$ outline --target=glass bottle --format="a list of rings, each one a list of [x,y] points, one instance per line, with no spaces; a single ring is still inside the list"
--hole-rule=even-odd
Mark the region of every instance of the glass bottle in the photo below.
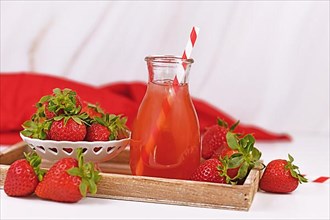
[[[144,59],[147,63],[149,78],[146,93],[140,105],[132,132],[132,137],[130,147],[130,166],[133,175],[137,175],[183,179],[189,179],[192,174],[200,164],[200,134],[198,118],[190,96],[188,83],[189,71],[194,59],[184,59],[173,56],[149,56]]]

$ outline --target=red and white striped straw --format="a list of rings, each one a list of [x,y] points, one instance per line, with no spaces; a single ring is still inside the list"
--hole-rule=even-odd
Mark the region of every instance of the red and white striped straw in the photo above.
[[[199,33],[199,28],[195,26],[193,27],[188,40],[184,51],[182,57],[182,59],[188,59],[191,57],[192,49],[193,49]],[[174,84],[179,83],[177,82],[182,83],[185,76],[186,64],[187,63],[183,63],[184,72],[178,72],[177,76],[175,77],[178,77],[174,79]]]
[[[176,91],[179,87],[179,82],[181,83],[185,77],[186,63],[183,63],[183,71],[175,76],[173,84],[174,89],[174,93],[173,94],[169,94],[162,104],[162,108],[159,113],[154,130],[152,132],[149,136],[148,140],[147,140],[143,150],[141,153],[140,158],[138,159],[135,171],[136,175],[143,175],[143,169],[144,171],[142,157],[147,158],[148,158],[150,153],[154,151],[156,140],[156,138],[160,130],[162,125],[166,122],[166,118],[169,113],[170,110],[173,103],[174,98]],[[190,58],[192,51],[193,48],[197,39],[198,34],[199,32],[199,28],[195,26],[192,29],[188,42],[182,56],[182,59],[186,59]]]
[[[188,41],[186,47],[182,56],[183,59],[186,59],[191,57],[192,50],[194,46],[198,36],[199,32],[199,28],[195,26],[194,26],[190,34],[189,40]]]

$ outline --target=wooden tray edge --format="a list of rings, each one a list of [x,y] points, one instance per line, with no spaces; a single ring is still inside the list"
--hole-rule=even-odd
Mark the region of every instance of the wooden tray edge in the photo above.
[[[258,181],[260,177],[260,170],[252,170],[249,175],[249,178],[253,181],[249,184],[239,185],[236,186],[224,184],[202,182],[171,179],[127,175],[121,174],[101,173],[102,178],[98,186],[98,193],[95,195],[87,195],[91,197],[107,198],[143,202],[149,202],[156,203],[180,205],[213,208],[240,210],[248,211],[252,203],[255,194],[258,188]],[[9,165],[0,165],[0,187],[3,188],[5,178]],[[209,198],[210,194],[213,197]]]
[[[89,195],[90,197],[105,198],[144,202],[180,205],[213,208],[229,209],[234,210],[243,210],[248,211],[252,203],[257,190],[261,173],[259,169],[252,169],[244,184],[235,186],[224,184],[202,182],[171,179],[148,177],[130,175],[124,172],[120,173],[124,166],[128,167],[119,161],[126,160],[129,155],[129,152],[124,152],[123,157],[118,159],[114,163],[104,164],[110,168],[111,173],[101,173],[102,179],[99,185],[99,189],[97,195]],[[0,153],[0,187],[3,187],[5,176],[9,166],[4,164],[9,164],[23,156],[23,152],[30,150],[23,141]],[[212,200],[204,195],[212,195],[213,192]]]

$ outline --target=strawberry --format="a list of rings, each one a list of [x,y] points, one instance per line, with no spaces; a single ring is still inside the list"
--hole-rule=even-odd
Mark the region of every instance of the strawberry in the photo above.
[[[21,197],[31,195],[35,190],[44,173],[44,171],[39,168],[41,162],[41,158],[34,153],[33,154],[24,154],[26,159],[21,159],[14,162],[8,169],[4,185],[4,190],[6,194],[10,196]]]
[[[298,187],[299,183],[307,182],[307,179],[302,176],[299,171],[297,166],[293,165],[294,158],[289,154],[289,160],[288,161],[281,159],[274,160],[269,163],[266,168],[260,181],[259,188],[267,192],[280,193],[288,193],[294,191]]]
[[[227,144],[227,146],[220,148],[217,149],[213,154],[211,158],[217,158],[215,159],[224,158],[226,156],[230,157],[232,155],[235,153],[239,153],[238,152],[237,150],[232,150]]]
[[[57,116],[53,119],[55,120],[52,124],[49,131],[49,136],[51,140],[62,141],[83,141],[86,135],[86,126],[79,117],[80,116],[71,116],[67,117],[61,116]],[[86,115],[81,115],[82,118],[86,117]]]
[[[96,117],[95,116],[94,121],[91,126],[87,128],[87,132],[86,139],[88,141],[105,141],[114,140],[118,139],[120,134],[121,135],[120,137],[125,136],[122,134],[126,134],[126,130],[127,128],[125,124],[127,120],[127,118],[120,115],[117,116],[112,114],[104,114],[102,118]]]
[[[214,158],[209,159],[203,162],[196,170],[191,176],[191,180],[200,181],[210,182],[221,183],[229,183],[231,179],[235,177],[237,175],[238,169],[239,168],[232,169],[228,169],[228,158],[227,156],[225,160],[221,160]]]
[[[25,130],[21,131],[22,134],[27,137],[35,138],[45,140],[43,139],[48,139],[48,134],[50,127],[52,123],[51,120],[47,120],[46,116],[45,118],[44,109],[42,108],[38,108],[35,114],[33,114],[30,120],[25,121],[22,125],[22,126],[24,129]]]
[[[252,135],[249,134],[241,138],[236,134],[228,131],[226,135],[226,142],[227,146],[224,148],[220,148],[215,152],[218,156],[217,159],[214,153],[214,158],[209,159],[204,163],[197,168],[191,179],[194,180],[214,182],[237,184],[243,183],[250,170],[255,167],[259,165],[259,161],[261,154],[259,150],[254,147],[255,140]],[[219,174],[221,178],[219,180]]]
[[[86,103],[88,104],[86,105],[82,108],[81,112],[85,112],[91,119],[94,119],[96,117],[102,118],[102,117],[105,113],[103,109],[97,104],[95,105],[90,103]]]
[[[220,176],[220,173],[218,167],[221,166],[221,162],[217,159],[213,158],[215,159],[209,159],[203,162],[196,170],[192,175],[191,178],[191,180],[197,181],[201,181],[219,183],[226,183],[226,179],[224,176]]]
[[[239,137],[239,135],[229,131],[226,135],[227,144],[231,150],[224,151],[224,158],[220,158],[223,164],[227,165],[228,172],[231,176],[230,183],[236,184],[239,183],[243,183],[248,174],[249,174],[250,170],[261,165],[259,160],[261,157],[261,152],[254,146],[255,142],[255,138],[250,134],[248,134],[243,137]],[[232,177],[232,174],[236,174],[235,177]]]
[[[88,141],[109,141],[110,133],[109,129],[105,126],[102,125],[98,123],[93,123],[89,128],[88,126],[87,131],[86,138],[84,138]]]
[[[218,119],[217,123],[219,124],[215,125],[214,125],[209,128],[208,129],[203,136],[202,143],[202,158],[207,159],[211,158],[215,151],[220,148],[228,146],[226,140],[226,135],[228,131],[233,131],[239,123],[239,121],[238,121],[233,125],[229,128],[228,129],[228,124],[224,121],[220,119]]]
[[[57,88],[53,90],[53,94],[49,95],[43,96],[40,100],[36,105],[36,108],[37,106],[39,112],[44,115],[47,119],[51,119],[55,117],[56,116],[61,115],[63,114],[68,116],[72,115],[76,115],[80,113],[82,106],[80,98],[76,93],[76,92],[69,89],[65,89],[61,90]]]
[[[229,157],[230,159],[232,155],[238,153],[238,151],[237,150],[233,150],[227,146],[223,148],[220,148],[217,150],[215,152],[212,156],[211,159],[213,158],[218,159],[223,162],[221,163],[223,164],[225,163],[224,160],[228,160],[226,161],[228,164],[229,160]],[[235,178],[237,176],[239,169],[240,166],[238,166],[238,167],[230,169],[227,169],[227,173],[231,178]]]
[[[35,191],[36,195],[41,198],[61,202],[66,202],[70,203],[77,202],[86,196],[88,190],[91,194],[95,194],[97,190],[97,186],[96,185],[100,179],[99,171],[95,171],[94,164],[90,162],[91,163],[84,164],[83,160],[82,149],[80,148],[77,153],[78,160],[73,158],[64,158],[55,163],[49,170],[42,180],[38,185]]]
[[[25,121],[22,125],[22,126],[24,129],[25,130],[21,131],[22,134],[27,137],[35,138],[44,140],[49,138],[49,135],[48,135],[51,124],[51,121],[44,121],[44,119],[42,118],[33,118],[33,119]]]
[[[54,118],[57,114],[56,113],[49,110],[49,102],[45,102],[43,105],[45,117],[48,119]]]

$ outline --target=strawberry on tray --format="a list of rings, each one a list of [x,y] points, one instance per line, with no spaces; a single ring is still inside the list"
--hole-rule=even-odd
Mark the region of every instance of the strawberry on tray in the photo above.
[[[32,116],[30,120],[25,121],[22,125],[24,129],[21,133],[22,139],[43,158],[54,161],[66,157],[75,157],[77,148],[82,147],[86,161],[102,162],[110,159],[118,154],[128,145],[130,137],[130,132],[126,126],[127,118],[121,115],[117,115],[106,113],[99,105],[83,102],[76,92],[69,89],[62,89],[56,88],[51,95],[43,96],[36,105],[37,110]]]

